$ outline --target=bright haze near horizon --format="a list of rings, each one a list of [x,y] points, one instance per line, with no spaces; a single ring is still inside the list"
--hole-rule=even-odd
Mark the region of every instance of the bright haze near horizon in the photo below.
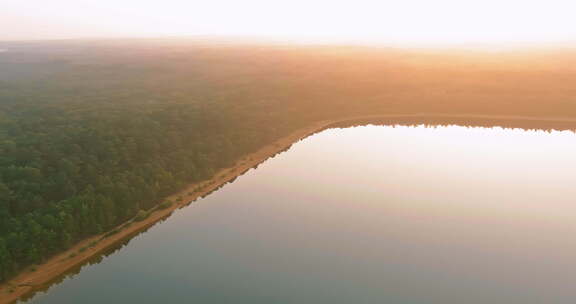
[[[576,21],[573,17],[576,7],[574,1],[553,0],[541,1],[517,0],[444,0],[430,1],[416,0],[388,1],[348,0],[344,1],[324,0],[311,1],[307,0],[278,1],[262,0],[229,1],[225,0],[199,1],[163,0],[58,0],[44,1],[0,0],[0,40],[74,39],[79,38],[213,36],[270,38],[319,42],[353,42],[427,46],[465,44],[513,45],[520,44],[572,44],[576,38]]]

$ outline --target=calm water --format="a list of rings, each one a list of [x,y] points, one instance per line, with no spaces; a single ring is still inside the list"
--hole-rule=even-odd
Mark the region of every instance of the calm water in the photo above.
[[[454,127],[438,128],[367,126],[324,131],[296,144],[288,151],[266,162],[215,193],[175,213],[171,218],[132,240],[128,246],[104,259],[100,264],[85,267],[80,273],[34,298],[30,303],[314,303],[389,303],[393,304],[502,303],[510,304],[575,303],[576,296],[576,135],[570,132],[553,132]]]

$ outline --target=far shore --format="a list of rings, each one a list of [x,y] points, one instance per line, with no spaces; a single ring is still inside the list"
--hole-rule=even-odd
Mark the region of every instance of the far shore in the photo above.
[[[576,119],[568,118],[544,118],[524,116],[511,116],[428,113],[411,114],[362,115],[339,119],[320,121],[280,139],[241,159],[232,167],[223,169],[217,172],[212,179],[199,183],[189,185],[183,190],[165,199],[175,203],[164,209],[156,208],[148,217],[140,221],[132,221],[116,227],[117,232],[106,237],[105,233],[83,240],[64,252],[57,254],[40,265],[28,267],[11,280],[0,285],[0,304],[14,303],[23,297],[31,294],[46,287],[56,279],[66,274],[72,269],[79,267],[98,255],[132,237],[139,232],[143,231],[169,216],[173,212],[210,193],[275,155],[290,148],[293,144],[307,137],[325,129],[338,126],[342,124],[358,124],[367,123],[371,120],[382,120],[398,118],[409,118],[415,121],[419,119],[469,119],[493,121],[539,122],[543,124],[534,129],[545,127],[551,129],[576,129]]]

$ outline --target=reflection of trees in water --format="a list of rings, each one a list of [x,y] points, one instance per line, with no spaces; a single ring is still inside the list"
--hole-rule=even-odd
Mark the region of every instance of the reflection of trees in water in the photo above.
[[[33,289],[28,293],[20,298],[24,301],[29,300],[40,293],[47,292],[52,287],[61,283],[67,279],[71,279],[81,272],[84,267],[100,263],[107,257],[121,250],[128,245],[133,238],[141,234],[146,232],[155,225],[163,222],[169,218],[172,214],[172,212],[159,221],[155,222],[141,230],[136,231],[126,236],[121,240],[104,249],[98,254],[94,255],[84,262],[78,265],[73,267],[64,273],[45,284],[33,287]]]
[[[52,287],[61,283],[67,279],[72,278],[81,272],[84,267],[100,263],[107,257],[121,250],[130,243],[133,238],[148,231],[151,228],[157,224],[163,222],[169,218],[174,213],[170,213],[159,221],[155,222],[141,230],[137,231],[128,235],[118,242],[106,248],[99,253],[91,257],[84,262],[71,268],[61,275],[46,283],[38,286],[33,286],[32,290],[21,297],[21,300],[26,301],[31,299],[40,293],[45,293]],[[257,169],[261,163],[261,162],[253,166],[240,172],[237,176],[213,189],[199,197],[198,199],[203,198],[217,191],[226,185],[234,182],[238,177],[243,175],[252,169]],[[274,157],[289,150],[291,145],[270,156],[269,159]],[[193,201],[188,202],[190,203],[178,208],[183,208],[189,206]]]
[[[367,125],[408,126],[423,126],[431,128],[453,126],[493,128],[498,127],[505,129],[522,129],[528,131],[540,130],[545,132],[560,131],[567,131],[576,132],[576,121],[564,120],[543,120],[524,118],[498,118],[480,117],[476,118],[472,117],[469,118],[445,116],[407,116],[372,118],[364,118],[348,120],[332,124],[325,128],[343,128]]]

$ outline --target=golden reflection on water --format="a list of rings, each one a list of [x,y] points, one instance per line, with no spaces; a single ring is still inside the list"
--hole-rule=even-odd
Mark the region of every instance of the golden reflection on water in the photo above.
[[[291,188],[321,196],[320,200],[341,200],[343,195],[351,195],[345,199],[365,207],[374,208],[374,212],[389,212],[393,210],[404,218],[438,217],[439,222],[436,228],[442,227],[442,219],[453,223],[460,221],[469,228],[468,232],[474,232],[475,228],[514,222],[509,228],[520,230],[507,232],[514,233],[527,229],[539,230],[534,232],[534,239],[543,234],[543,240],[551,238],[549,234],[563,235],[562,226],[566,220],[576,220],[576,190],[571,181],[576,181],[576,135],[571,131],[553,131],[452,126],[439,127],[411,126],[391,126],[385,127],[372,125],[352,128],[327,130],[308,139],[298,147],[302,156],[289,172],[284,171],[267,183],[286,183],[287,175],[299,176],[300,181],[292,181]],[[332,189],[336,187],[353,189],[349,193]]]

